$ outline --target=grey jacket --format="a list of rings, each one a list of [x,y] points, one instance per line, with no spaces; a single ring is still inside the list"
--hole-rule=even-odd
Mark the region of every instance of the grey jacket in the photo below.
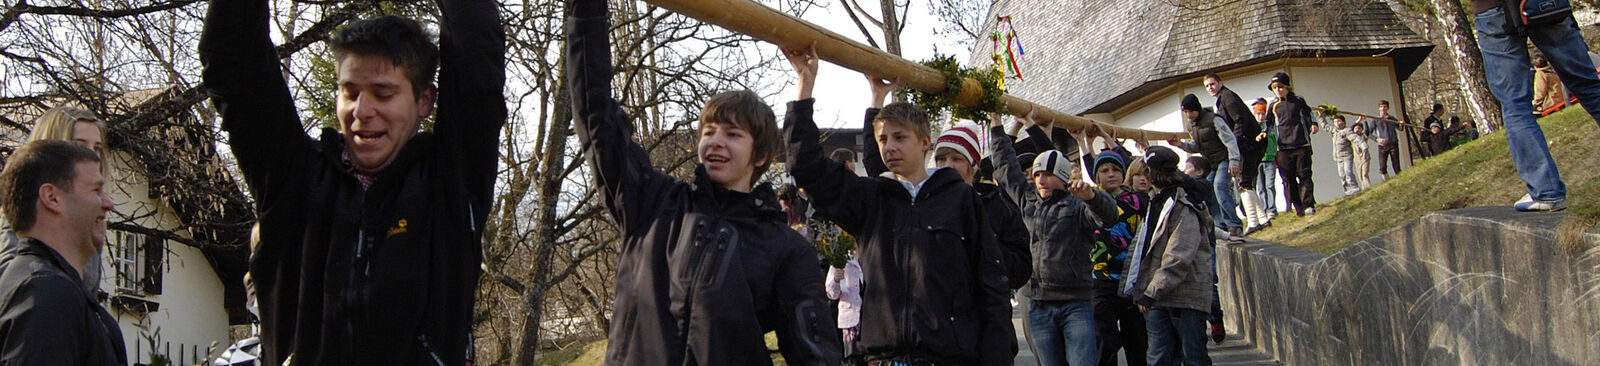
[[[1195,202],[1180,188],[1173,187],[1166,190],[1173,191],[1169,199],[1158,193],[1156,200],[1164,202],[1152,202],[1152,209],[1147,215],[1136,237],[1135,251],[1128,270],[1130,275],[1137,271],[1137,276],[1126,277],[1128,281],[1133,281],[1131,290],[1138,304],[1150,307],[1177,308],[1208,311],[1212,302],[1211,289],[1213,274],[1213,246],[1207,234],[1213,225],[1202,204]]]
[[[1021,290],[1025,296],[1035,300],[1056,301],[1091,300],[1092,292],[1090,250],[1095,243],[1094,234],[1096,229],[1113,226],[1117,223],[1118,210],[1115,200],[1107,193],[1096,189],[1094,198],[1087,201],[1079,200],[1063,190],[1056,190],[1049,199],[1042,199],[1023,171],[1010,140],[1000,127],[994,127],[990,145],[992,156],[996,164],[996,179],[998,184],[1010,198],[1017,203],[1029,233],[1032,258],[1033,276]]]
[[[128,365],[121,331],[115,319],[92,298],[84,294],[81,275],[59,254],[37,239],[22,239],[0,251],[0,365]]]

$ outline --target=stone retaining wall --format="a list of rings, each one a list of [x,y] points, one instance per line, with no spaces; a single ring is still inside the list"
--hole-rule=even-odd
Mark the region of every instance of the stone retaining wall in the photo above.
[[[1564,249],[1555,242],[1555,229],[1563,214],[1519,214],[1506,207],[1481,207],[1438,212],[1354,245],[1330,256],[1260,241],[1218,246],[1219,288],[1227,324],[1286,365],[1600,365],[1600,244],[1600,234],[1590,233],[1581,248]]]

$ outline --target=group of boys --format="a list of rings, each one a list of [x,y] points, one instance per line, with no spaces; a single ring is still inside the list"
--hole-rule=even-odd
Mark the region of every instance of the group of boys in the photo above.
[[[1205,323],[1215,321],[1215,227],[1234,234],[1265,225],[1256,177],[1268,168],[1279,168],[1296,214],[1313,214],[1310,136],[1319,130],[1307,102],[1293,93],[1288,74],[1279,73],[1268,83],[1278,100],[1249,108],[1213,74],[1204,79],[1218,109],[1204,109],[1192,94],[1179,103],[1194,142],[1175,142],[1201,154],[1210,188],[1178,172],[1179,155],[1165,147],[1149,147],[1141,158],[1116,149],[1078,159],[1075,137],[1049,125],[1030,125],[1028,140],[1013,140],[1019,129],[993,125],[986,145],[976,124],[959,126],[934,139],[926,112],[905,102],[869,110],[868,178],[823,154],[812,112],[818,60],[814,48],[784,50],[799,76],[799,96],[789,105],[781,135],[773,110],[751,91],[724,92],[708,100],[700,115],[697,169],[690,183],[656,170],[613,94],[607,1],[570,2],[566,70],[578,136],[606,207],[622,232],[607,364],[767,365],[770,355],[762,335],[774,330],[787,363],[811,365],[1011,364],[1017,351],[1007,288],[1030,297],[1029,325],[1040,360],[1055,364],[1106,364],[1124,347],[1131,362],[1207,364]],[[327,41],[338,63],[337,129],[325,129],[320,142],[306,137],[270,37],[267,1],[227,0],[211,3],[199,46],[204,78],[260,217],[250,271],[260,298],[263,364],[462,364],[470,362],[470,331],[483,237],[498,165],[498,137],[507,115],[503,94],[505,63],[505,40],[497,6],[485,0],[439,0],[443,15],[437,46],[418,21],[395,17],[370,18],[344,26]],[[18,239],[1,254],[0,364],[127,364],[120,332],[103,307],[80,291],[84,263],[104,243],[104,219],[113,206],[105,192],[98,153],[66,142],[41,140],[15,150],[0,176],[0,202]],[[756,182],[786,146],[790,175],[810,194],[817,212],[859,239],[859,331],[845,353],[813,247],[793,229],[770,186]],[[1531,34],[1581,102],[1600,96],[1592,65],[1575,60],[1582,43],[1569,23],[1505,32],[1494,0],[1474,1],[1487,66],[1526,63],[1526,49],[1510,47]],[[1505,109],[1512,155],[1530,191],[1514,208],[1527,212],[1564,209],[1564,186],[1541,140],[1519,80],[1490,76],[1496,96],[1521,107]],[[1393,129],[1377,131],[1381,162],[1397,162]],[[993,184],[977,178],[982,147],[994,164]],[[869,76],[877,107],[893,85]],[[1229,210],[1238,199],[1247,210],[1244,224]],[[1358,123],[1347,133],[1364,136],[1372,126]],[[924,160],[932,149],[941,167],[930,169]],[[419,132],[420,122],[434,117],[431,131]],[[1036,147],[1029,162],[1020,146]]]

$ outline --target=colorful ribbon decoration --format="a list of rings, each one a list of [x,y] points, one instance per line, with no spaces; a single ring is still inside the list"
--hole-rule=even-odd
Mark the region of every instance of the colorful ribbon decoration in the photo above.
[[[1004,75],[1008,72],[1020,81],[1025,81],[1020,69],[1019,61],[1025,60],[1025,51],[1011,21],[1010,16],[998,16],[995,32],[991,37],[993,44],[993,59],[996,66]],[[1000,82],[1002,90],[1004,89],[1004,77]]]

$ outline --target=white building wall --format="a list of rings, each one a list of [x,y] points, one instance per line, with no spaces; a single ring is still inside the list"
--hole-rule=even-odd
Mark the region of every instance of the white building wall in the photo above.
[[[1266,86],[1275,73],[1287,70],[1290,74],[1296,92],[1314,106],[1332,104],[1344,111],[1375,114],[1378,100],[1390,100],[1392,105],[1400,105],[1395,93],[1397,84],[1387,66],[1292,66],[1236,76],[1224,76],[1224,84],[1239,95],[1247,104],[1257,98],[1266,98],[1270,101],[1273,96]],[[1124,114],[1113,123],[1119,126],[1162,131],[1183,131],[1183,122],[1178,110],[1182,95],[1194,93],[1206,107],[1214,107],[1215,98],[1206,93],[1202,84],[1198,80],[1172,93]],[[1330,134],[1323,132],[1313,136],[1313,179],[1316,199],[1319,203],[1331,201],[1344,195],[1333,158]],[[1374,186],[1384,180],[1377,172],[1377,145],[1373,141],[1369,145],[1369,175]],[[1280,178],[1279,183],[1277,206],[1280,211],[1288,211]],[[1402,163],[1409,151],[1402,150]],[[1151,141],[1156,145],[1165,145],[1165,142]],[[1398,115],[1399,109],[1394,109],[1390,113]]]
[[[142,296],[145,300],[159,303],[159,310],[145,314],[118,309],[109,302],[103,303],[117,319],[121,328],[129,360],[135,363],[151,362],[152,348],[146,337],[159,331],[159,341],[154,350],[171,358],[177,364],[186,365],[197,359],[204,360],[213,341],[219,352],[230,344],[228,317],[225,309],[223,285],[210,264],[200,250],[174,241],[167,241],[162,276],[162,294]],[[120,220],[115,216],[134,217],[143,225],[173,229],[181,226],[169,207],[149,197],[149,188],[146,180],[126,168],[126,155],[113,153],[113,161],[119,166],[113,173],[116,187],[107,190],[117,207],[112,220]],[[101,258],[106,265],[100,279],[101,289],[113,297],[117,297],[116,272],[110,252],[106,251]],[[196,349],[202,355],[194,356]]]

